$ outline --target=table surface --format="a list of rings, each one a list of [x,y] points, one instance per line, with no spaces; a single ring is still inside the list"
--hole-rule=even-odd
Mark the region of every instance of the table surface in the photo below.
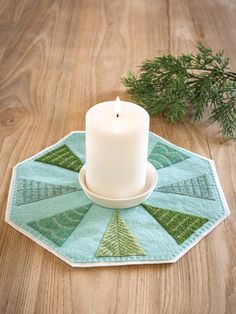
[[[118,95],[124,100],[128,100],[129,96],[119,79],[126,74],[128,69],[134,70],[144,59],[168,53],[178,54],[195,50],[194,46],[199,40],[216,50],[224,50],[231,60],[232,70],[236,71],[236,2],[232,0],[169,0],[109,1],[43,0],[39,1],[21,0],[0,0],[0,176],[1,180],[0,193],[1,210],[0,231],[0,313],[87,313],[188,313],[236,313],[236,214],[235,197],[236,143],[224,142],[217,132],[217,126],[210,126],[205,120],[195,126],[188,122],[171,125],[158,116],[151,119],[151,130],[178,145],[214,160],[232,215],[175,264],[169,265],[132,266],[82,269],[73,269],[6,224],[4,218],[12,167],[16,164],[55,142],[73,130],[83,130],[85,126],[85,114],[89,107],[101,101],[114,99]]]

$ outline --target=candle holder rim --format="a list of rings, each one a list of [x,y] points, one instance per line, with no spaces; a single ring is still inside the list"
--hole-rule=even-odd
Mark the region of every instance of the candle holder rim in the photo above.
[[[103,207],[110,208],[126,208],[133,207],[139,205],[149,198],[151,195],[158,181],[158,174],[154,166],[149,162],[147,162],[147,181],[144,190],[139,194],[138,195],[126,198],[111,198],[103,196],[102,196],[91,191],[89,189],[86,184],[86,164],[82,167],[79,173],[79,182],[84,192],[90,200],[91,200],[95,203]],[[112,206],[107,206],[110,202]]]

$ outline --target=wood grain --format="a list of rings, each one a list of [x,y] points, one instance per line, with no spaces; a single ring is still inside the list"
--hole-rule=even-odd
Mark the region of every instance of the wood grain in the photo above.
[[[195,42],[201,41],[217,50],[223,49],[231,59],[232,70],[236,71],[236,2],[232,0],[138,0],[123,1],[95,0],[43,0],[39,1],[21,0],[0,0],[0,174],[1,178],[0,195],[0,313],[67,313],[97,314],[104,313],[180,313],[219,314],[236,312],[236,198],[235,194],[236,182],[236,144],[231,142],[222,142],[217,133],[217,127],[202,123],[194,126],[189,123],[168,124],[160,118],[152,118],[150,129],[176,144],[215,160],[220,179],[232,213],[230,217],[212,232],[174,265],[131,266],[94,269],[73,269],[4,223],[5,211],[12,166],[58,140],[72,130],[84,129],[84,120],[87,109],[98,101],[114,99],[118,95],[127,100],[128,96],[119,79],[145,59],[170,52],[175,54],[194,50]]]

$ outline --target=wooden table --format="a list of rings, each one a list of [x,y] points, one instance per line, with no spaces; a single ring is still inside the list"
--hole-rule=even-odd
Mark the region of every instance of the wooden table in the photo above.
[[[105,268],[73,269],[6,224],[4,218],[12,167],[18,162],[27,158],[53,143],[73,130],[84,130],[85,114],[89,107],[101,101],[114,99],[118,95],[123,99],[128,99],[128,94],[119,79],[125,75],[128,69],[133,69],[145,59],[170,52],[176,54],[195,50],[194,46],[199,40],[217,50],[223,49],[231,59],[232,70],[236,71],[236,2],[232,0],[139,0],[135,1],[57,0],[0,0],[0,143],[1,209],[0,232],[0,313],[40,313],[44,314],[63,313],[101,314],[112,313],[187,313],[220,313],[236,313],[236,215],[235,196],[236,144],[231,142],[223,142],[218,135],[216,126],[209,126],[206,122],[196,125],[181,123],[171,125],[156,117],[151,119],[151,130],[180,146],[207,157],[214,159],[225,194],[232,212],[231,216],[174,265],[129,266]]]

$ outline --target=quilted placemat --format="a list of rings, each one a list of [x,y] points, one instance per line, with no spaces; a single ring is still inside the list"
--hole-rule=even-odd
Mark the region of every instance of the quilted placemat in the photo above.
[[[71,133],[54,145],[49,147],[32,157],[16,165],[13,171],[6,214],[6,222],[19,231],[70,265],[76,267],[103,266],[135,264],[154,264],[175,262],[208,233],[229,215],[229,210],[221,187],[219,182],[213,161],[195,154],[172,144],[151,132],[149,136],[149,160],[157,169],[159,176],[159,181],[152,195],[145,203],[135,207],[121,210],[104,208],[92,203],[85,195],[78,181],[78,174],[85,161],[85,132],[75,132]]]

